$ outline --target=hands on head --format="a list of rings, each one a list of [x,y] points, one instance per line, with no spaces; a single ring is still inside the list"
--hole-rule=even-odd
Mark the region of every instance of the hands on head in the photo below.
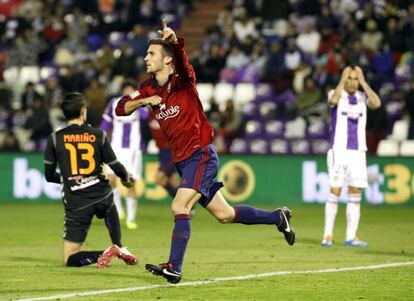
[[[158,33],[161,35],[162,39],[167,41],[170,43],[175,44],[179,41],[178,40],[175,33],[171,28],[167,26],[167,22],[166,19],[162,19],[162,30],[158,30]]]
[[[359,84],[361,84],[365,83],[365,78],[362,69],[358,66],[348,66],[344,68],[344,69],[341,76],[341,81],[344,82],[348,79],[349,76],[351,71],[355,71],[356,73]]]

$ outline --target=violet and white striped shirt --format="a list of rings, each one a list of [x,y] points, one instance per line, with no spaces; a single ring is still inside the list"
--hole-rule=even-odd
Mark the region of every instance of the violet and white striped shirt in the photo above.
[[[103,120],[101,124],[101,129],[107,131],[112,131],[111,144],[114,149],[127,149],[140,149],[141,140],[140,123],[140,110],[136,110],[131,114],[127,116],[117,116],[115,113],[115,109],[120,98],[116,99],[112,99],[108,104],[103,116]]]
[[[344,91],[342,92],[337,106],[331,107],[330,141],[330,148],[336,150],[354,150],[365,151],[367,150],[366,141],[366,136],[365,132],[366,128],[367,108],[366,109],[367,101],[367,96],[361,91],[357,91],[353,96]],[[334,94],[334,89],[328,92],[328,99]]]

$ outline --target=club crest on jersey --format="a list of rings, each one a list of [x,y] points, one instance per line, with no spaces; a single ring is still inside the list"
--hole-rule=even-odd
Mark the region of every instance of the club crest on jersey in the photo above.
[[[156,119],[159,120],[166,120],[170,118],[176,117],[180,112],[180,107],[178,106],[171,106],[168,108],[167,109],[165,104],[162,104],[160,107],[160,112],[156,114],[155,115]]]

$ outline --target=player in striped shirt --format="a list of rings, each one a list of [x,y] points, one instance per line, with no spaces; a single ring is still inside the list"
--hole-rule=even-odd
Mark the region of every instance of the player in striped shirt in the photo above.
[[[327,156],[330,189],[330,193],[325,205],[325,224],[322,245],[326,247],[332,247],[334,224],[338,206],[338,201],[343,186],[348,185],[348,199],[346,212],[347,224],[345,246],[351,246],[364,247],[368,244],[357,237],[357,232],[360,216],[360,206],[362,191],[367,185],[366,150],[367,150],[365,132],[367,113],[366,105],[374,109],[381,107],[381,102],[378,96],[366,82],[361,68],[357,66],[353,67],[348,66],[344,69],[339,83],[336,88],[328,93],[328,102],[331,108],[330,147]],[[360,86],[364,92],[358,90]]]
[[[140,146],[141,142],[140,115],[139,111],[136,111],[130,115],[120,117],[115,115],[115,109],[120,98],[116,98],[109,102],[105,111],[101,125],[101,129],[105,131],[110,138],[112,148],[122,164],[127,168],[135,180],[140,180],[142,171],[142,152]],[[127,190],[127,194],[125,198],[127,211],[126,220],[126,225],[128,229],[137,229],[136,222],[137,202],[138,197],[135,185]],[[105,172],[112,187],[114,196],[114,202],[121,220],[125,219],[125,211],[122,206],[120,189],[117,187],[115,175],[111,168],[106,168]],[[126,80],[122,86],[122,95],[131,93],[135,90],[136,86],[134,81]]]

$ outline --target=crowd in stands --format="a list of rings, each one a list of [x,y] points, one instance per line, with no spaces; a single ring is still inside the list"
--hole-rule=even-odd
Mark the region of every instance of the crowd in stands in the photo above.
[[[216,23],[208,28],[200,48],[189,54],[200,83],[237,83],[267,84],[270,90],[265,98],[254,100],[259,112],[266,111],[267,116],[255,116],[235,105],[236,99],[230,99],[221,108],[213,98],[206,114],[216,130],[215,142],[221,152],[237,152],[237,139],[248,138],[248,127],[260,127],[259,121],[274,127],[280,122],[288,129],[289,122],[310,128],[317,117],[329,126],[329,116],[326,101],[327,91],[335,86],[345,65],[360,65],[369,83],[379,94],[384,104],[381,109],[368,112],[367,136],[369,151],[375,153],[379,141],[389,134],[395,121],[407,117],[411,123],[408,138],[414,139],[414,3],[406,0],[233,0],[217,16]],[[88,1],[78,0],[5,0],[0,3],[0,72],[0,128],[2,149],[6,151],[39,151],[43,149],[45,136],[62,123],[62,115],[58,108],[61,97],[66,92],[75,90],[85,93],[89,106],[90,124],[99,126],[104,108],[108,100],[119,95],[122,81],[128,77],[140,81],[145,75],[143,63],[148,39],[156,37],[160,16],[166,17],[172,27],[179,28],[183,17],[196,7],[197,0],[93,0]],[[327,139],[327,130],[319,138]]]

